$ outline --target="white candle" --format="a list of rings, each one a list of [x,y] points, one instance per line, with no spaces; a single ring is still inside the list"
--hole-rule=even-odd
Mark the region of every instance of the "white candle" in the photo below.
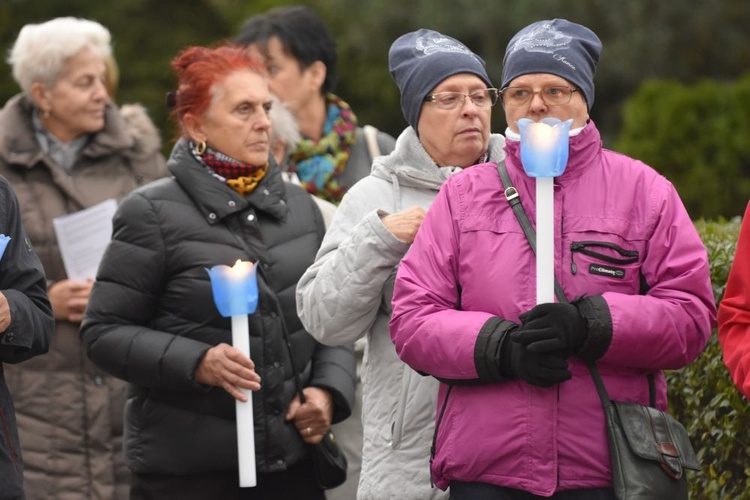
[[[219,312],[224,317],[231,317],[233,346],[250,359],[250,344],[248,316],[256,311],[258,300],[258,290],[256,278],[256,269],[253,263],[237,260],[233,267],[218,265],[206,270],[210,277],[214,301]],[[236,424],[237,430],[239,477],[240,487],[256,487],[256,472],[252,394],[250,390],[239,389],[247,398],[247,402],[236,401]]]
[[[254,428],[252,394],[249,389],[240,389],[248,398],[247,402],[236,400],[236,418],[238,442],[239,471],[240,487],[253,487],[257,485],[255,458]],[[232,345],[250,358],[250,350],[248,316],[244,314],[231,316],[232,326]]]
[[[536,219],[537,245],[536,258],[537,304],[554,302],[554,181],[554,177],[536,177]]]
[[[558,119],[546,118],[537,123],[525,118],[518,121],[521,138],[521,159],[525,172],[536,179],[536,300],[537,304],[554,302],[555,267],[554,250],[554,178],[564,172],[567,163],[569,143],[568,135],[573,119],[562,122]]]

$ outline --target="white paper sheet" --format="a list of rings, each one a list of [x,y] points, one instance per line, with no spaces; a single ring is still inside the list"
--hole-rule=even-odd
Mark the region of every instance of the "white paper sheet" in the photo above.
[[[69,279],[81,281],[95,278],[98,267],[112,234],[112,219],[118,206],[115,199],[109,199],[96,205],[80,211],[53,219],[53,223],[66,272]]]

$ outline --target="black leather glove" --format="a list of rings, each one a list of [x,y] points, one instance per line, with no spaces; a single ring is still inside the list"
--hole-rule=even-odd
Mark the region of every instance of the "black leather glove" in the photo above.
[[[529,350],[525,345],[514,341],[509,337],[501,350],[500,365],[500,371],[508,377],[523,380],[532,385],[543,387],[549,387],[570,379],[572,375],[568,369],[567,356],[560,352],[539,353]]]
[[[512,333],[512,340],[524,346],[531,352],[542,354],[555,352],[567,355],[576,354],[584,344],[588,335],[588,324],[576,305],[567,303],[544,303],[519,316],[524,326]]]
[[[521,379],[530,384],[543,387],[548,387],[572,378],[567,368],[567,354],[559,352],[549,353],[537,353],[529,351],[525,346],[512,340],[511,336],[522,327],[516,323],[495,317],[488,320],[479,333],[475,347],[474,357],[479,381],[485,383],[502,381],[510,379]]]

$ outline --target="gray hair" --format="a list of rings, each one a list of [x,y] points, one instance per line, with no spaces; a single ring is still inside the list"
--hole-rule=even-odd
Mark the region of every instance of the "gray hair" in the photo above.
[[[71,17],[61,17],[39,24],[27,24],[21,29],[6,61],[12,66],[13,77],[27,95],[33,83],[39,82],[48,88],[53,87],[60,77],[68,59],[87,47],[104,60],[112,53],[110,32],[102,25],[93,21]]]
[[[276,96],[272,95],[272,106],[269,114],[269,118],[271,122],[271,144],[278,142],[283,143],[287,152],[294,151],[302,138],[296,118],[288,109]]]

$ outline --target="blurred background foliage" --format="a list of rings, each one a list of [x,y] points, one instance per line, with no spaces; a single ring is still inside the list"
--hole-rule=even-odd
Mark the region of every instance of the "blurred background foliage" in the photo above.
[[[339,94],[352,105],[362,124],[369,123],[397,136],[405,125],[398,103],[398,93],[387,70],[387,51],[393,40],[405,32],[426,26],[460,39],[486,60],[491,78],[499,85],[502,59],[508,39],[520,28],[536,20],[561,17],[587,25],[600,36],[605,47],[596,77],[596,102],[591,115],[602,132],[605,146],[641,159],[667,176],[677,187],[708,248],[715,294],[718,304],[732,260],[740,218],[750,194],[750,76],[750,3],[746,0],[682,0],[675,2],[588,0],[407,0],[310,0],[299,2],[316,10],[327,23],[338,45]],[[142,102],[163,134],[165,155],[170,151],[175,131],[168,119],[163,97],[175,84],[168,62],[187,45],[214,45],[234,35],[246,18],[284,2],[267,0],[113,0],[0,0],[0,49],[4,57],[23,25],[69,15],[97,20],[110,29],[121,74],[117,102]],[[669,373],[672,411],[688,428],[703,465],[702,472],[690,475],[692,499],[750,499],[750,405],[735,389],[723,365],[715,334],[700,359],[683,370]],[[19,91],[6,64],[0,64],[0,104]],[[500,133],[506,128],[501,106],[494,109],[493,128]]]
[[[304,0],[298,3],[314,8],[328,24],[338,44],[340,77],[337,92],[352,105],[361,122],[372,124],[396,136],[406,126],[398,105],[398,92],[387,70],[387,51],[393,40],[404,33],[424,26],[460,39],[486,60],[491,78],[499,85],[502,59],[507,42],[517,30],[535,20],[562,17],[590,26],[603,40],[604,50],[596,78],[596,102],[591,115],[602,132],[605,145],[639,157],[665,174],[676,184],[693,218],[740,215],[750,192],[747,155],[748,99],[742,100],[743,90],[733,83],[750,69],[750,3],[745,0],[682,1],[672,2],[589,0],[504,0]],[[162,133],[167,154],[175,134],[164,105],[164,94],[175,85],[168,63],[180,49],[193,44],[213,45],[234,35],[246,18],[283,2],[275,0],[143,0],[0,0],[0,50],[5,55],[23,24],[44,21],[57,16],[70,15],[95,19],[110,28],[121,73],[118,103],[143,102]],[[6,64],[0,64],[0,103],[19,91]],[[501,106],[494,109],[493,129],[501,133],[506,126]],[[750,92],[750,83],[745,82],[744,93]]]
[[[712,218],[743,213],[750,193],[750,74],[732,81],[702,80],[692,84],[686,84],[671,80],[651,80],[644,82],[623,106],[623,121],[614,148],[655,167],[674,183],[691,215]]]

